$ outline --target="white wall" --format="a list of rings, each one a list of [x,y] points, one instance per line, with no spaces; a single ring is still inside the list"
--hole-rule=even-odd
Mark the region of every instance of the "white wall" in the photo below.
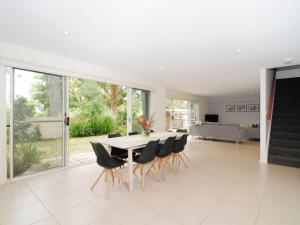
[[[166,123],[166,107],[165,103],[166,95],[166,87],[162,85],[157,87],[155,93],[154,91],[153,96],[152,100],[153,100],[152,106],[153,105],[155,110],[153,111],[151,108],[152,113],[155,113],[154,124],[154,125],[153,129],[156,131],[165,131]]]
[[[206,98],[201,96],[187,93],[179,91],[168,89],[166,94],[167,98],[174,100],[183,100],[190,101],[194,102],[199,103],[199,120],[204,120],[204,116],[207,111],[207,102]]]
[[[259,112],[226,112],[226,105],[251,104],[259,104],[259,96],[237,96],[235,97],[223,97],[209,98],[208,101],[208,108],[207,113],[212,114],[218,114],[219,116],[219,121],[223,123],[237,123],[242,125],[249,124],[254,124],[252,123],[258,124],[260,121],[259,116],[260,118],[260,116]]]
[[[270,124],[268,124],[266,116],[267,116],[268,111],[269,101],[271,93],[272,84],[273,76],[275,72],[274,69],[261,69],[260,76],[260,101],[261,105],[260,120],[260,162],[263,163],[267,163],[268,161],[268,148],[269,140],[270,128]]]
[[[151,111],[155,113],[155,125],[156,131],[161,131],[165,130],[165,103],[166,87],[156,83],[153,83],[151,79],[147,80],[140,79],[138,75],[124,73],[113,69],[98,65],[96,65],[49,53],[9,43],[0,41],[0,65],[16,67],[26,69],[39,71],[62,75],[73,76],[86,79],[92,79],[137,88],[153,91],[153,102]]]

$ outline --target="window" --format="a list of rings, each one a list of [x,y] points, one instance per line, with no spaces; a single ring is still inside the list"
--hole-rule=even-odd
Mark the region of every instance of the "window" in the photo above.
[[[132,131],[135,131],[141,133],[142,128],[141,127],[138,121],[139,117],[143,115],[144,117],[148,119],[150,116],[150,92],[145,90],[136,89],[132,89]]]
[[[199,110],[199,103],[190,102],[183,100],[173,100],[167,99],[166,102],[166,128],[169,129],[189,129],[189,126],[193,124],[198,120]]]
[[[12,72],[7,75],[7,101],[7,151],[8,177],[15,177],[43,171],[47,169],[71,165],[78,165],[83,163],[95,161],[95,155],[89,141],[96,141],[102,138],[106,138],[109,133],[119,133],[127,136],[128,129],[140,132],[141,128],[137,119],[142,115],[148,118],[150,110],[150,91],[130,88],[125,86],[96,81],[56,75],[13,68],[9,68]],[[130,116],[133,123],[128,123]],[[132,104],[127,104],[129,99]]]
[[[63,165],[63,77],[59,76],[18,69],[14,69],[13,76],[14,84],[12,88],[14,93],[12,110],[13,112],[13,120],[11,125],[13,130],[13,154],[12,166],[13,170],[13,177],[42,171],[51,168],[58,167]]]
[[[127,135],[127,87],[91,80],[87,80],[75,78],[69,78],[69,105],[70,117],[69,136],[70,134],[69,143],[69,161],[71,165],[75,165],[92,161],[95,159],[95,155],[89,141],[96,141],[102,138],[106,138],[108,133],[119,133],[123,135]]]

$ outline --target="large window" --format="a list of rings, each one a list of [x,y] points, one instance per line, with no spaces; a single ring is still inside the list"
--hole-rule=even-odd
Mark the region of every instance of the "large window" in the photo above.
[[[119,133],[127,136],[128,130],[141,131],[138,119],[141,115],[149,118],[150,91],[136,89],[109,83],[62,76],[19,69],[10,68],[11,72],[7,74],[7,91],[6,95],[7,101],[7,153],[8,177],[15,177],[34,173],[57,167],[80,164],[95,161],[95,155],[90,144],[91,141],[96,141],[102,138],[106,138],[109,133]]]
[[[139,126],[138,118],[143,115],[144,117],[148,119],[150,115],[150,108],[149,110],[150,104],[150,92],[145,90],[136,89],[132,89],[132,131],[138,132],[140,133],[142,129],[140,125]]]
[[[13,177],[25,174],[29,174],[64,165],[63,164],[63,77],[53,75],[17,69],[13,71],[13,105],[12,109],[13,113],[13,121],[11,125],[13,130],[13,149],[10,149],[13,153],[12,167]]]
[[[70,78],[69,87],[69,100],[70,122],[69,132],[70,136],[69,142],[70,164],[73,165],[84,163],[93,160],[94,162],[95,155],[89,142],[98,140],[107,137],[107,133],[120,133],[123,135],[127,135],[127,87],[90,80],[86,80],[75,78]]]

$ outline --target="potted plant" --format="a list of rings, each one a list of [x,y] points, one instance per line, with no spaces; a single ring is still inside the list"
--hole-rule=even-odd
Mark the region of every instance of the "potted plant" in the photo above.
[[[150,119],[145,118],[145,116],[143,115],[141,116],[140,116],[138,121],[141,126],[143,130],[142,133],[144,137],[149,137],[151,132],[151,128],[154,122],[153,118],[154,116],[153,114],[150,118]]]

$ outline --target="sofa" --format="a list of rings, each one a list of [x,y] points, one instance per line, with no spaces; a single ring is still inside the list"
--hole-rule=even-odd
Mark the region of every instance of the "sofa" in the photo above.
[[[190,127],[190,133],[192,137],[197,136],[204,138],[208,138],[220,140],[224,140],[235,141],[238,143],[246,139],[259,138],[259,128],[240,128],[239,124],[219,123],[204,123],[200,125],[194,125]]]

